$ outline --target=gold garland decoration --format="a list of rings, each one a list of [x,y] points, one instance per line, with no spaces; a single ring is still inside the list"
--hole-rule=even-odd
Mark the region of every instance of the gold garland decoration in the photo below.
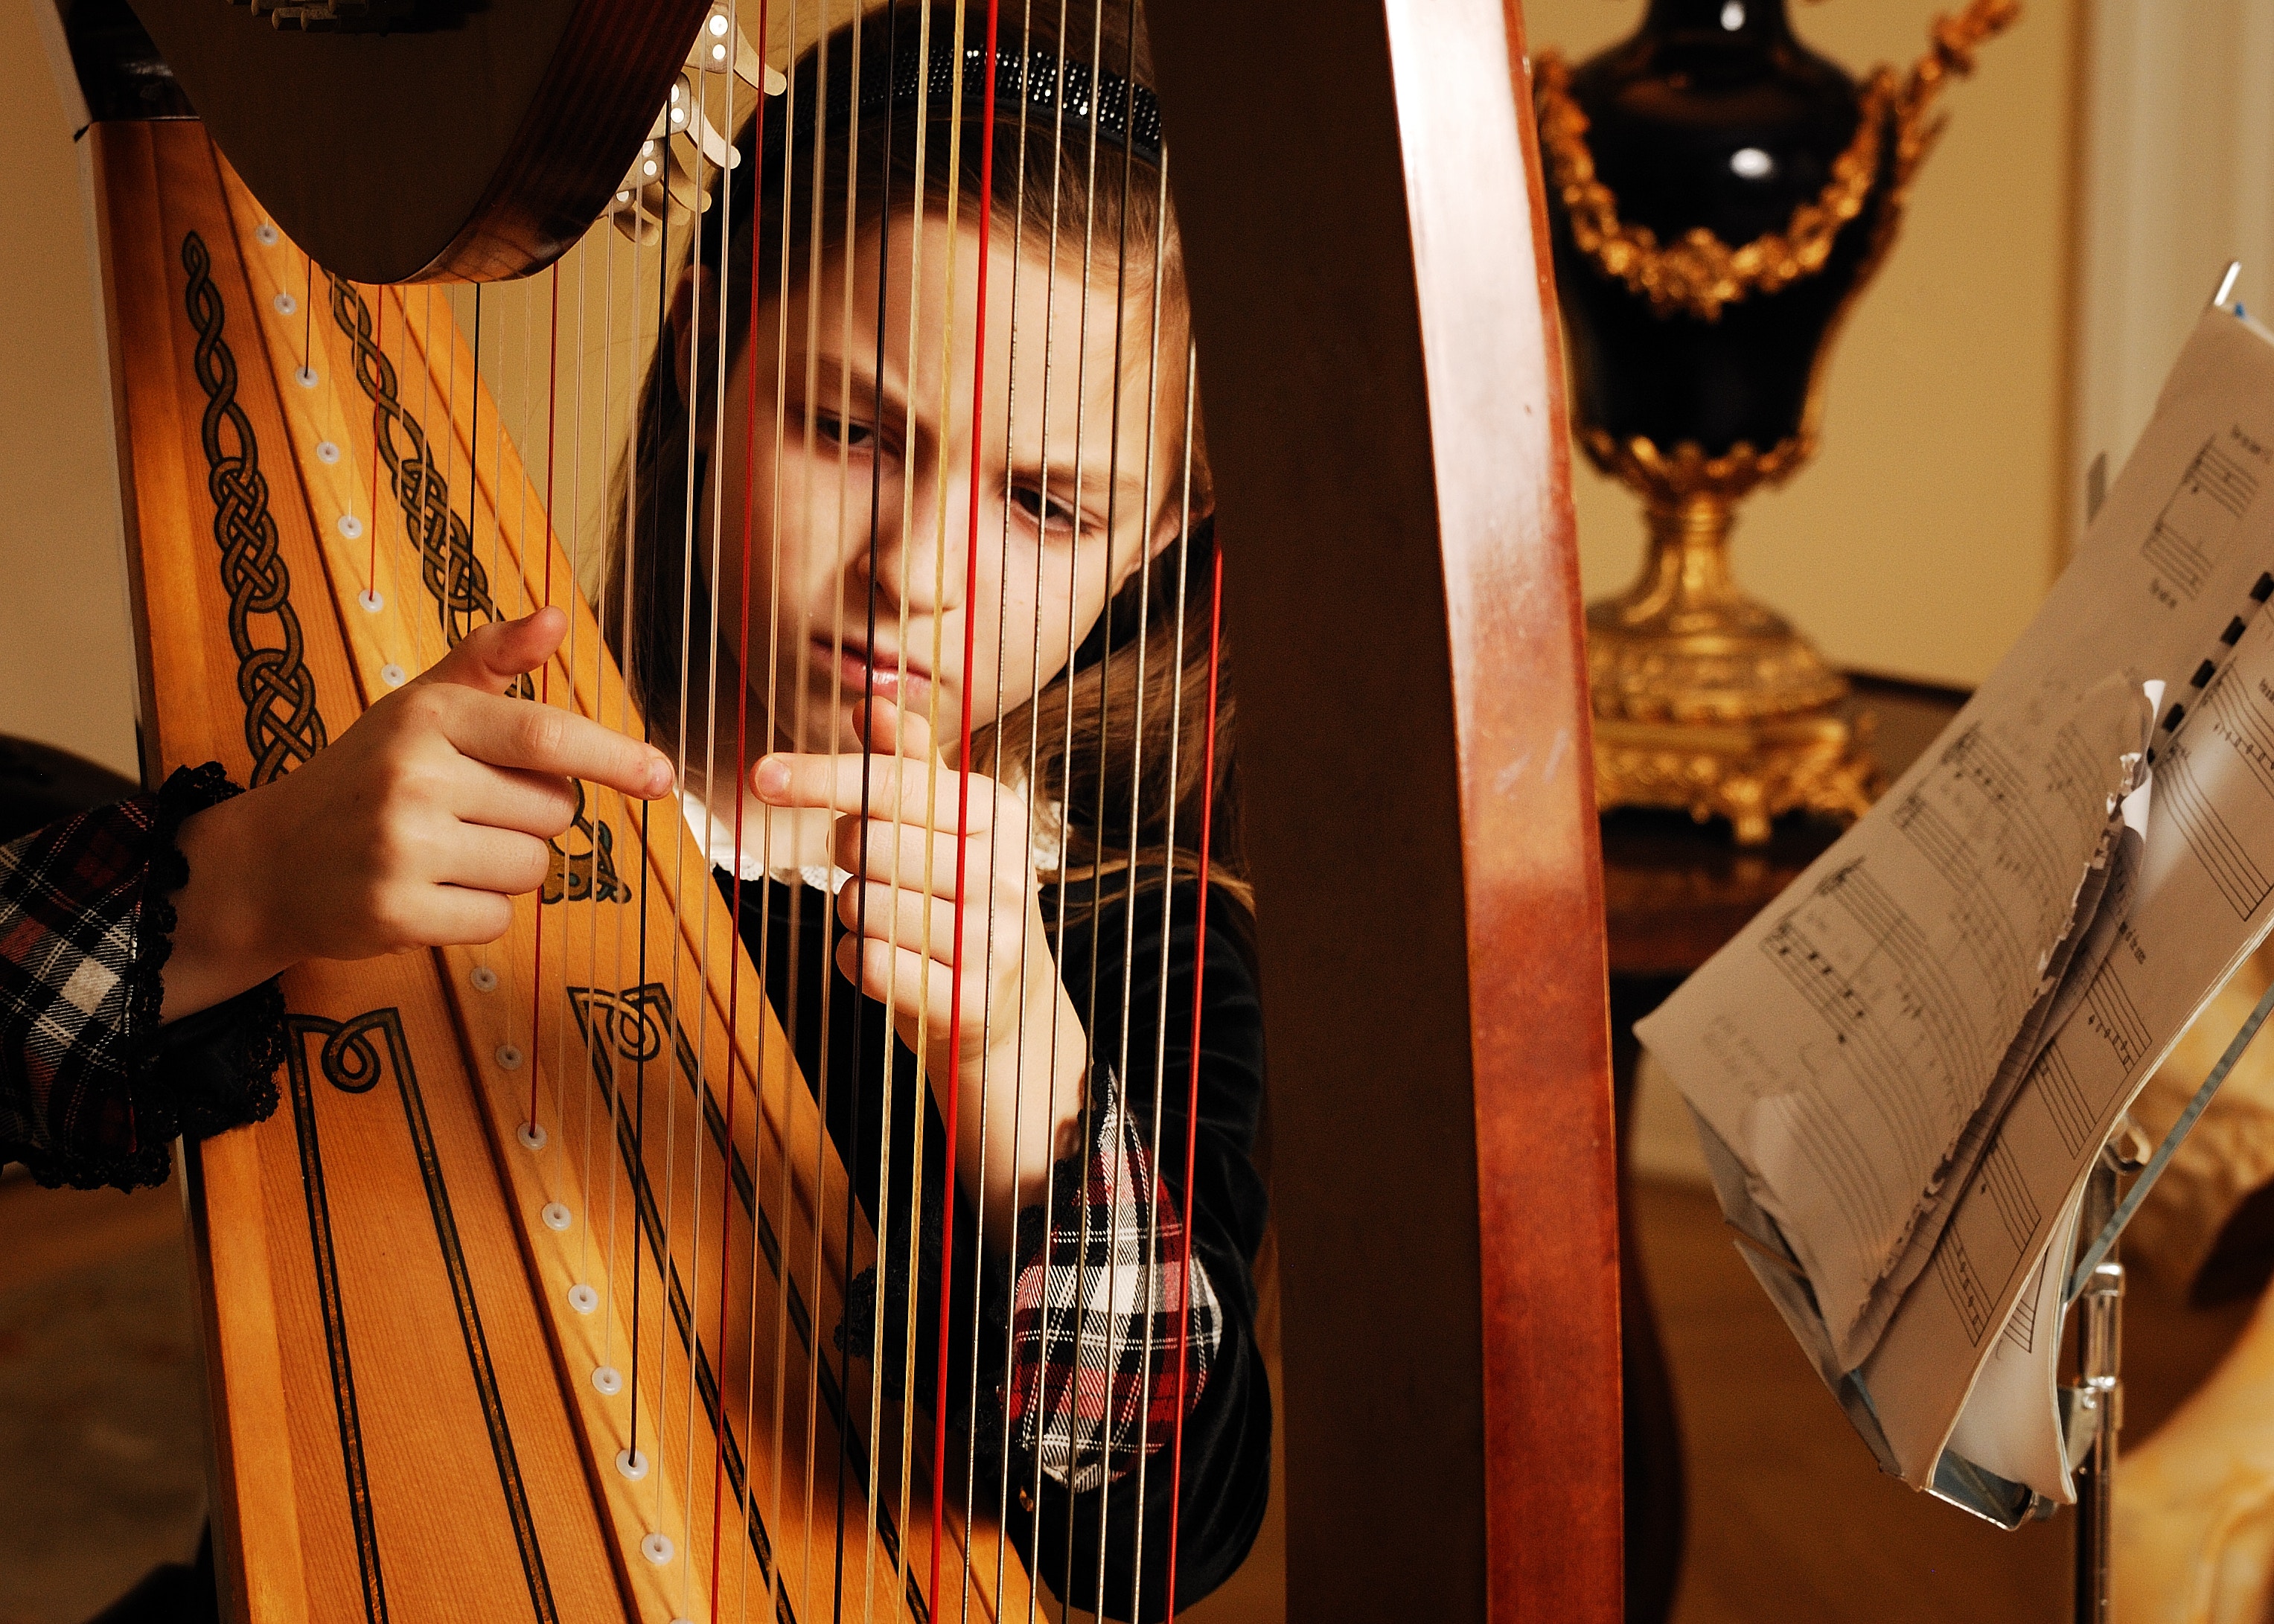
[[[1715,321],[1724,307],[1755,295],[1768,295],[1823,270],[1840,231],[1861,214],[1870,199],[1891,124],[1894,139],[1892,176],[1872,254],[1883,244],[1912,177],[1943,129],[1926,116],[1951,77],[1970,74],[1978,46],[2004,31],[2020,16],[2021,0],[1973,0],[1963,13],[1937,18],[1930,31],[1930,48],[1899,86],[1890,68],[1874,70],[1862,90],[1857,129],[1849,146],[1832,163],[1832,177],[1816,197],[1797,205],[1785,227],[1734,249],[1706,227],[1695,228],[1665,246],[1649,229],[1621,220],[1615,193],[1600,180],[1586,138],[1590,122],[1570,94],[1570,70],[1557,52],[1543,52],[1535,62],[1535,106],[1551,184],[1569,218],[1575,244],[1599,271],[1648,301],[1658,317],[1681,313]]]

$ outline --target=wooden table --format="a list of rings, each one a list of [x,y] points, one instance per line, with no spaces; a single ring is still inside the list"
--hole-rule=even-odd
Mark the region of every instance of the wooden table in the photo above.
[[[1638,1051],[1631,1029],[1796,879],[1842,831],[1837,822],[1796,815],[1779,820],[1766,846],[1736,847],[1724,822],[1700,825],[1683,814],[1623,808],[1601,821],[1615,1084],[1620,1137],[1623,1347],[1625,1425],[1627,1616],[1631,1624],[1661,1624],[1670,1614],[1681,1567],[1685,1498],[1679,1419],[1632,1220],[1626,1155]],[[1928,748],[1964,701],[1962,690],[1856,676],[1849,712],[1871,731],[1872,750],[1891,783]]]

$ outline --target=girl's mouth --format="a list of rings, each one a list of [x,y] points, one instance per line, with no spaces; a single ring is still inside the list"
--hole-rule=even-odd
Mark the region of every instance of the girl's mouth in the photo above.
[[[924,706],[930,701],[932,685],[929,675],[921,667],[890,651],[872,652],[856,640],[848,639],[840,646],[828,638],[816,637],[810,645],[812,664],[824,676],[837,675],[847,697],[870,695],[890,700],[904,708]]]

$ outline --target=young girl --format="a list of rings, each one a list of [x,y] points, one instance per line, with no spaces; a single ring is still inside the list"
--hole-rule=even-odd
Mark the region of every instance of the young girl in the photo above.
[[[617,650],[658,739],[697,741],[684,759],[744,763],[739,791],[721,772],[691,787],[726,889],[878,1237],[885,1279],[854,1282],[850,1344],[890,1385],[933,1401],[942,1244],[953,1260],[948,1415],[972,1462],[971,1491],[1057,1593],[1080,1608],[1154,1617],[1166,1604],[1172,1494],[1179,1601],[1204,1595],[1246,1555],[1268,1494],[1270,1403],[1253,1338],[1252,1260],[1266,1214],[1252,1150],[1261,1098],[1261,1029],[1231,820],[1213,827],[1193,1175],[1184,1175],[1204,803],[1228,801],[1229,746],[1209,754],[1208,589],[1215,562],[1205,462],[1190,440],[1188,309],[1144,61],[1111,17],[1056,29],[1006,22],[998,45],[992,162],[983,147],[986,54],[973,12],[958,56],[953,6],[882,11],[807,51],[744,154],[672,308],[673,341],[644,387],[627,532],[617,537],[605,590],[630,604]],[[953,1121],[953,1235],[942,1208]],[[974,318],[986,231],[984,347]]]
[[[974,29],[955,55],[953,8],[900,5],[807,51],[712,214],[646,388],[629,472],[636,522],[614,545],[606,590],[633,607],[616,651],[666,752],[505,694],[560,642],[557,610],[479,630],[294,774],[240,797],[212,770],[178,775],[162,792],[0,848],[0,1153],[55,1182],[160,1180],[174,1132],[214,1132],[272,1109],[282,967],[498,936],[574,815],[576,778],[652,799],[672,790],[671,757],[719,765],[686,796],[878,1240],[885,1276],[854,1282],[839,1351],[934,1404],[942,1253],[953,1258],[946,1412],[976,1512],[998,1517],[1028,1564],[1073,1607],[1149,1619],[1168,1602],[1172,1498],[1178,1602],[1197,1600],[1243,1560],[1265,1509],[1271,1421],[1248,1272],[1266,1214],[1252,1152],[1261,1102],[1261,1034],[1225,741],[1209,751],[1209,482],[1190,425],[1184,281],[1143,57],[1110,17],[1056,32],[1003,27],[991,166],[983,157],[986,53]],[[1195,973],[1202,959],[1193,1156],[1186,1163]],[[975,330],[983,210],[987,211],[986,339]],[[1197,846],[1214,801],[1204,936]]]

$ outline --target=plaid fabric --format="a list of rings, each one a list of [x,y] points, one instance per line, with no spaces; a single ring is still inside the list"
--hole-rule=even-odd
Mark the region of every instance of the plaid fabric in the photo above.
[[[1048,1235],[1016,1277],[1012,1299],[1013,1362],[1004,1400],[1022,1447],[1039,1453],[1044,1471],[1078,1493],[1133,1470],[1139,1459],[1171,1441],[1177,1419],[1200,1400],[1223,1330],[1216,1293],[1197,1256],[1193,1259],[1188,1297],[1183,1269],[1184,1225],[1171,1197],[1155,1174],[1145,1140],[1118,1080],[1110,1074],[1096,1138],[1078,1181],[1063,1163]],[[1185,1372],[1177,1368],[1180,1326],[1187,1341]]]
[[[160,793],[80,814],[0,847],[0,1162],[23,1161],[42,1184],[129,1187],[163,1181],[170,1170],[170,1140],[184,1132],[210,1132],[245,1120],[275,1101],[272,1071],[247,1074],[267,1053],[282,1053],[263,1026],[282,1007],[272,984],[207,1012],[169,1042],[158,1037],[163,971],[175,917],[167,896],[188,877],[173,838],[183,818],[237,793],[216,764],[177,772]]]

